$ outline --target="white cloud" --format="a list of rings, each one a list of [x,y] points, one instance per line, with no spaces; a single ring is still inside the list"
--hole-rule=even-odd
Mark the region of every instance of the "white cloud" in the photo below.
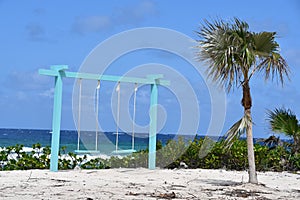
[[[72,30],[77,33],[81,34],[85,34],[91,32],[98,32],[104,30],[105,30],[111,27],[112,23],[111,19],[107,16],[89,16],[87,17],[83,17],[77,18],[74,24],[73,25]]]
[[[250,27],[255,31],[259,32],[263,30],[264,31],[268,31],[272,32],[274,31],[276,32],[278,37],[286,37],[290,32],[289,23],[286,21],[279,21],[274,19],[268,18],[267,19],[259,20],[249,20],[250,24],[251,23]]]
[[[292,68],[292,64],[293,65],[296,65],[297,66],[300,65],[300,59],[299,54],[300,56],[300,50],[296,49],[289,49],[284,52],[288,63]],[[294,67],[296,66],[293,66]]]
[[[28,24],[26,27],[27,37],[28,35],[29,40],[34,41],[40,41],[45,40],[45,32],[44,28],[40,25],[39,24],[31,23],[32,24]]]
[[[121,25],[125,24],[125,25],[129,24],[130,25],[135,25],[139,23],[144,20],[145,20],[145,18],[151,15],[153,15],[157,13],[154,2],[149,0],[145,1],[142,1],[137,4],[138,5],[122,8],[117,9],[117,14],[114,20],[115,24]]]
[[[46,12],[47,11],[43,8],[36,8],[33,10],[33,14],[37,16],[41,16],[45,14]]]
[[[136,25],[140,23],[145,20],[149,16],[157,14],[156,8],[154,2],[150,0],[146,0],[142,1],[139,1],[138,4],[115,8],[111,13],[111,15],[95,15],[83,17],[77,17],[74,22],[72,26],[72,31],[78,34],[83,35],[88,33],[105,31],[110,30],[118,26]]]
[[[14,89],[17,90],[23,90],[21,91],[28,90],[37,90],[42,89],[46,86],[48,87],[51,82],[51,78],[49,77],[43,76],[39,74],[37,70],[33,71],[25,72],[27,71],[12,70],[6,78],[4,85],[8,88]]]
[[[27,97],[26,93],[22,91],[18,91],[16,94],[16,98],[19,100],[26,100],[27,98]]]
[[[53,98],[54,94],[54,88],[50,88],[50,89],[44,91],[40,93],[39,92],[39,96],[51,98]]]

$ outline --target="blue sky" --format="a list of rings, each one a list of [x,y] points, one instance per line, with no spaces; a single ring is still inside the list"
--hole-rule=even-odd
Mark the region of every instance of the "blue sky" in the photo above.
[[[248,22],[252,31],[274,31],[278,33],[277,40],[281,48],[281,53],[286,59],[291,69],[291,79],[282,87],[274,82],[265,82],[262,76],[258,75],[252,80],[251,87],[253,101],[254,137],[266,137],[271,133],[266,122],[266,109],[284,106],[293,110],[300,119],[300,91],[298,87],[300,83],[299,75],[300,71],[300,42],[299,38],[300,16],[300,4],[298,0],[236,1],[162,1],[148,0],[116,1],[26,1],[0,0],[0,24],[1,28],[0,37],[0,49],[1,53],[0,66],[1,75],[0,80],[0,128],[35,128],[50,129],[52,120],[53,90],[53,79],[38,74],[38,69],[47,68],[55,64],[68,64],[71,71],[77,71],[90,52],[100,43],[113,35],[130,29],[146,27],[161,27],[175,30],[197,40],[196,33],[203,19],[218,18],[229,19],[233,17],[237,17]],[[179,67],[187,65],[183,60],[167,53],[148,50],[129,54],[116,61],[108,72],[113,73],[130,70],[130,68],[116,68],[117,64],[132,66],[140,65],[151,62],[161,63],[172,66],[181,73],[194,85],[203,85],[203,80],[195,75],[188,65],[184,69]],[[227,95],[227,110],[223,133],[236,121],[242,116],[243,109],[240,104],[241,96],[240,88]],[[74,129],[74,125],[72,113],[72,88],[75,80],[64,80],[66,87],[64,91],[62,123],[62,129]],[[168,116],[163,132],[175,132],[180,122],[178,113],[174,111],[178,106],[178,102],[170,100],[168,105],[166,100],[162,100]],[[201,117],[199,132],[204,132],[209,121],[209,109],[205,107],[206,99],[201,99],[201,88],[194,86],[196,94],[204,105],[200,105]],[[139,107],[143,111],[137,114],[139,124],[143,126],[150,119],[141,116],[147,107],[147,101]],[[106,122],[103,128],[107,130],[114,130],[114,125],[113,121],[103,117]],[[140,90],[139,97],[146,96],[147,86]],[[166,90],[162,96],[172,98],[172,94]]]

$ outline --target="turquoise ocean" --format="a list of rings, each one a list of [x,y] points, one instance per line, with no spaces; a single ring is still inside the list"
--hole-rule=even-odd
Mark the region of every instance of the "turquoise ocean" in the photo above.
[[[0,131],[0,147],[13,146],[17,144],[21,144],[25,147],[31,148],[33,144],[40,143],[42,147],[51,146],[51,138],[52,134],[50,130],[24,129],[5,129],[1,128]],[[116,134],[113,132],[99,132],[97,135],[97,150],[102,154],[110,155],[115,150],[116,138]],[[66,146],[65,152],[74,152],[78,147],[78,135],[77,131],[71,130],[62,130],[60,136],[60,147]],[[96,146],[96,137],[95,132],[86,131],[82,131],[79,142],[79,150],[95,150]],[[168,140],[177,140],[180,136],[187,142],[193,140],[195,137],[195,135],[188,135],[166,134],[157,134],[157,141],[161,142],[164,147]],[[132,135],[122,132],[120,132],[118,136],[118,150],[125,150],[132,149]],[[147,149],[149,140],[148,134],[136,133],[134,139],[134,147],[135,151]],[[210,138],[216,141],[223,137],[212,137]],[[197,135],[196,138],[202,138],[206,136]],[[259,139],[255,137],[254,141],[255,143],[259,141]],[[293,142],[290,140],[284,140],[288,142]]]
[[[12,146],[17,144],[21,144],[25,147],[31,148],[33,144],[40,143],[43,147],[47,146],[51,146],[51,138],[52,134],[50,130],[23,129],[0,129],[0,147]],[[116,136],[115,132],[100,132],[97,136],[98,141],[97,146],[98,150],[103,154],[107,154],[108,155],[115,150]],[[77,131],[71,130],[62,130],[60,136],[60,147],[66,146],[66,152],[72,152],[77,149],[78,139],[78,135]],[[80,141],[79,145],[80,150],[95,150],[96,137],[95,132],[81,131]],[[123,150],[132,149],[132,135],[122,132],[120,132],[118,136],[118,149]],[[136,133],[134,139],[134,149],[138,151],[139,150],[143,150],[148,148],[148,143],[149,139],[147,134]],[[178,136],[174,134],[157,134],[157,140],[161,141],[164,146],[168,140],[178,138]],[[195,137],[193,136],[184,136],[186,141],[191,140]]]

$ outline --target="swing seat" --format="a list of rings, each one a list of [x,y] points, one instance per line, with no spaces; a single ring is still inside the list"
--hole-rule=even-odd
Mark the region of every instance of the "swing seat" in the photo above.
[[[116,150],[111,153],[113,154],[130,154],[136,152],[138,152],[134,149],[128,149],[124,150]]]
[[[75,153],[80,154],[100,154],[100,151],[94,150],[74,150]]]

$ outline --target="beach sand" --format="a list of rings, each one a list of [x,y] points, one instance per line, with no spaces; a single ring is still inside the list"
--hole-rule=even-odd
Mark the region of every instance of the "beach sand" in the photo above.
[[[54,172],[46,170],[8,171],[0,171],[0,199],[19,199],[23,200],[30,199],[83,199],[87,200],[98,199],[257,199],[261,200],[272,199],[300,199],[300,173],[294,174],[286,172],[279,173],[273,172],[258,172],[259,185],[254,185],[247,183],[248,179],[248,174],[244,171],[208,170],[206,169],[178,169],[172,170],[162,169],[150,170],[141,168],[135,169],[121,169],[89,170],[73,170]]]

